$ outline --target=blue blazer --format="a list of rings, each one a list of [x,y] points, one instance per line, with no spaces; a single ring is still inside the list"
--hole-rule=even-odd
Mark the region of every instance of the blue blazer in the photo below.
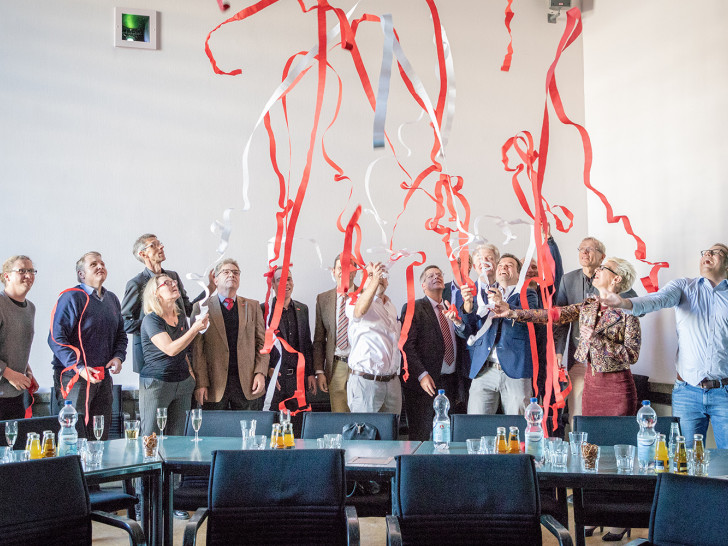
[[[533,368],[527,324],[514,321],[510,319],[500,319],[496,318],[484,335],[477,340],[472,346],[468,346],[471,361],[469,378],[473,379],[478,375],[493,349],[495,340],[499,327],[501,332],[498,342],[495,346],[501,367],[508,377],[515,379],[532,377]],[[466,338],[477,333],[487,317],[478,317],[475,306],[470,314],[462,313],[464,328],[461,334]],[[529,288],[527,294],[528,303],[530,308],[538,308],[537,293]],[[515,293],[506,301],[512,309],[521,309],[520,298],[519,293]]]

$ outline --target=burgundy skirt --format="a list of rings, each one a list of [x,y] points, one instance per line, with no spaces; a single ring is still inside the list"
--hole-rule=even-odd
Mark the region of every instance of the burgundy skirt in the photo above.
[[[616,372],[592,372],[591,366],[587,366],[584,381],[584,387],[582,401],[582,413],[586,416],[632,416],[636,414],[637,408],[637,394],[633,378],[630,369]]]

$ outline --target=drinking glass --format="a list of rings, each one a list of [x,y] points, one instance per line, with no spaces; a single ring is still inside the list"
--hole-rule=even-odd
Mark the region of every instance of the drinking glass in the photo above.
[[[552,464],[553,453],[555,447],[563,442],[563,439],[558,437],[547,437],[544,446],[545,464]]]
[[[708,476],[709,465],[710,461],[710,451],[704,450],[701,458],[696,457],[693,453],[693,474],[696,476]]]
[[[7,446],[0,446],[0,463],[4,463],[7,462],[9,452],[10,453],[12,453],[9,447]]]
[[[192,409],[190,415],[191,423],[193,428],[195,432],[195,438],[191,441],[197,443],[201,441],[198,434],[202,423],[202,411],[201,407],[196,409]]]
[[[483,454],[496,454],[496,436],[481,436],[481,449]]]
[[[618,472],[631,472],[633,471],[636,446],[620,444],[618,445],[614,445],[614,449],[617,467]]]
[[[475,439],[466,439],[467,450],[468,454],[481,454],[481,441],[480,437]]]
[[[279,421],[281,425],[282,425],[291,421],[291,415],[290,410],[286,409],[284,410],[280,410],[280,414]]]
[[[159,434],[158,439],[164,439],[163,432],[167,422],[167,408],[157,408],[156,412],[157,424],[160,431],[160,436]]]
[[[77,441],[77,450],[80,457],[83,463],[85,463],[87,459],[88,451],[88,440],[85,438],[79,438]]]
[[[12,451],[17,438],[18,432],[18,421],[7,421],[5,427],[5,435],[8,445]]]
[[[552,457],[552,465],[555,467],[566,467],[568,458],[569,450],[569,442],[563,442],[553,446]]]
[[[127,440],[134,440],[138,439],[139,432],[140,426],[140,420],[128,420],[124,422],[125,428],[125,436]]]
[[[581,464],[582,471],[589,472],[594,472],[598,471],[601,448],[585,442],[580,447],[580,451],[582,451]],[[589,453],[588,457],[583,451],[587,449]]]
[[[102,460],[104,448],[104,442],[98,441],[91,441],[87,443],[88,452],[87,455],[87,465],[90,467],[100,466]]]
[[[582,443],[587,442],[588,433],[584,432],[569,432],[569,436],[571,448],[571,452],[572,456],[581,458],[581,447]]]
[[[93,418],[93,432],[95,437],[97,441],[100,441],[104,431],[104,415],[94,415]]]
[[[18,462],[29,461],[31,458],[31,453],[27,450],[16,450],[18,451],[13,451],[11,456],[13,462]]]
[[[341,448],[342,444],[342,434],[325,434],[324,437],[326,444],[327,448],[335,448],[333,449]]]
[[[253,450],[264,450],[266,445],[267,437],[264,435],[254,435],[249,437],[249,448]]]

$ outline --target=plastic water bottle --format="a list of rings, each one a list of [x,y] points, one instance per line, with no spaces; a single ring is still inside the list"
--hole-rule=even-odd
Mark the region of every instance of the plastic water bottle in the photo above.
[[[526,454],[533,455],[536,463],[543,464],[544,460],[544,437],[542,425],[543,411],[537,402],[537,398],[530,398],[530,403],[525,410],[525,418],[527,422],[525,433],[525,450]]]
[[[654,464],[657,436],[655,430],[657,419],[656,413],[650,404],[649,400],[642,401],[642,407],[637,414],[637,421],[640,427],[637,437],[639,470],[644,472],[654,468]]]
[[[435,448],[438,449],[448,448],[451,439],[450,422],[448,414],[450,407],[450,403],[445,394],[445,390],[440,388],[433,404],[435,413],[433,421],[433,432],[432,436]]]
[[[74,455],[78,453],[77,447],[78,435],[75,426],[78,419],[78,414],[70,400],[66,400],[64,406],[59,413],[59,420],[61,427],[58,436],[58,441],[57,448],[58,456],[69,455]]]

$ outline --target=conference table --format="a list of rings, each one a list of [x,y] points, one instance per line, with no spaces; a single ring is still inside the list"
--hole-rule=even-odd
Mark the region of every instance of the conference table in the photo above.
[[[161,544],[162,528],[161,498],[162,494],[162,459],[152,460],[145,460],[141,439],[135,440],[118,439],[105,442],[102,460],[99,466],[91,467],[84,464],[84,474],[88,484],[98,484],[136,478],[141,478],[141,508],[142,518],[140,523],[148,540],[151,544]]]
[[[166,437],[160,444],[159,454],[163,462],[163,481],[162,504],[164,545],[172,545],[173,496],[174,492],[174,474],[191,475],[205,475],[209,474],[213,451],[219,450],[242,450],[242,438],[218,437],[201,437],[198,443],[193,442],[191,436]],[[417,441],[356,440],[343,442],[342,447],[345,451],[345,461],[347,476],[353,479],[374,479],[394,476],[396,467],[395,456],[414,453],[421,444]],[[296,439],[294,449],[318,449],[317,440]]]
[[[584,505],[583,490],[596,491],[602,490],[630,492],[641,491],[653,495],[656,486],[657,474],[653,472],[645,473],[638,470],[637,460],[634,461],[634,470],[630,472],[618,472],[613,446],[602,446],[597,471],[582,471],[580,458],[569,455],[567,467],[556,467],[550,464],[537,465],[537,475],[540,487],[572,488],[574,503],[574,518],[575,526],[583,525]],[[728,479],[728,450],[712,449],[708,477]],[[433,442],[422,442],[415,452],[414,455],[431,454],[440,454],[444,456],[451,454],[467,454],[466,442],[452,442],[447,451],[436,451]],[[581,546],[585,544],[584,535],[575,537],[576,544]],[[645,513],[645,520],[649,520],[649,513]]]

